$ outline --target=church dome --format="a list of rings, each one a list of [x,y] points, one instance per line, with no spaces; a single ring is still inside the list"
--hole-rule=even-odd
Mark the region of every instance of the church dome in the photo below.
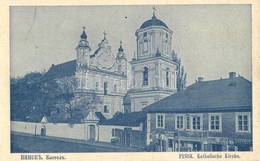
[[[152,19],[146,21],[141,25],[140,29],[146,28],[152,26],[162,26],[167,28],[168,30],[168,26],[162,21],[158,19],[154,16],[153,15]]]

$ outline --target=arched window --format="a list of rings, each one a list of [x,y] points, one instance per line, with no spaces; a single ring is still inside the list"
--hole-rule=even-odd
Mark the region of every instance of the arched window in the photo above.
[[[166,40],[165,43],[165,53],[168,53],[168,40]]]
[[[148,68],[146,67],[144,67],[143,76],[143,85],[148,85]]]
[[[166,71],[166,86],[169,86],[170,84],[169,85],[170,81],[169,78],[170,80],[169,76],[170,78],[169,73],[169,68],[167,68]]]
[[[148,41],[146,40],[144,40],[143,45],[143,52],[148,52]]]
[[[104,83],[104,95],[107,95],[107,90],[108,82],[106,80]]]

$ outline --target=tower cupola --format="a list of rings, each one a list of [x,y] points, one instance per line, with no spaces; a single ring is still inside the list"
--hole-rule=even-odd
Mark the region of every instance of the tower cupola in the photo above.
[[[85,27],[83,27],[83,31],[80,37],[82,38],[80,39],[87,39],[87,36],[85,31]]]
[[[141,27],[137,30],[135,34],[137,39],[137,60],[150,58],[157,57],[158,57],[158,49],[160,52],[160,56],[167,58],[171,58],[172,42],[172,37],[173,31],[169,29],[167,25],[162,21],[157,18],[155,13],[156,9],[157,8],[153,7],[153,13],[152,18],[142,23]]]
[[[121,74],[126,75],[127,73],[127,58],[125,56],[124,50],[122,46],[122,42],[120,39],[120,47],[119,47],[116,59],[118,65],[118,69],[117,69]]]
[[[90,53],[91,49],[89,45],[89,42],[87,40],[87,35],[85,31],[85,26],[83,26],[83,31],[80,37],[81,38],[78,43],[78,46],[76,47],[77,55],[77,67],[82,67],[89,66]]]

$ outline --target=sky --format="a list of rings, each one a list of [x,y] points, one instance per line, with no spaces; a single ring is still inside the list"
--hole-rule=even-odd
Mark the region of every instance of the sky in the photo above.
[[[103,38],[103,32],[106,31],[108,40],[112,48],[113,55],[116,55],[121,39],[128,60],[130,61],[136,51],[136,42],[135,31],[147,20],[151,19],[153,10],[151,5],[127,6],[117,6],[65,6],[59,7],[55,6],[41,7],[11,7],[10,13],[11,73],[11,77],[15,77],[22,76],[32,71],[46,71],[50,68],[52,64],[59,64],[76,58],[76,47],[81,35],[83,26],[85,26],[88,39],[93,54]],[[213,80],[228,77],[228,73],[233,71],[251,81],[252,79],[252,46],[251,5],[155,5],[156,9],[156,17],[166,23],[169,28],[173,31],[173,49],[180,57],[183,65],[187,74],[187,85],[194,83],[198,76],[202,76],[206,80]],[[131,69],[129,64],[127,69]]]

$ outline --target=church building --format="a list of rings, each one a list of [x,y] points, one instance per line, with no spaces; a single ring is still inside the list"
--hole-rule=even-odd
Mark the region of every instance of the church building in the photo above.
[[[137,50],[131,62],[131,75],[127,77],[127,66],[128,62],[122,46],[122,41],[120,41],[120,46],[116,55],[114,55],[109,44],[106,33],[104,31],[104,37],[98,45],[98,47],[93,53],[87,38],[87,34],[84,26],[80,39],[76,48],[76,60],[71,61],[61,64],[53,65],[45,75],[60,79],[68,78],[68,80],[75,79],[76,83],[73,92],[77,99],[93,93],[97,94],[103,100],[101,105],[97,105],[96,110],[101,112],[107,119],[112,118],[115,113],[119,112],[126,113],[140,111],[145,107],[151,104],[176,92],[178,83],[178,71],[180,67],[180,61],[175,53],[172,49],[172,39],[173,31],[162,21],[156,17],[154,7],[153,15],[151,19],[144,22],[139,29],[135,31]],[[127,85],[129,80],[131,85],[129,90]]]

